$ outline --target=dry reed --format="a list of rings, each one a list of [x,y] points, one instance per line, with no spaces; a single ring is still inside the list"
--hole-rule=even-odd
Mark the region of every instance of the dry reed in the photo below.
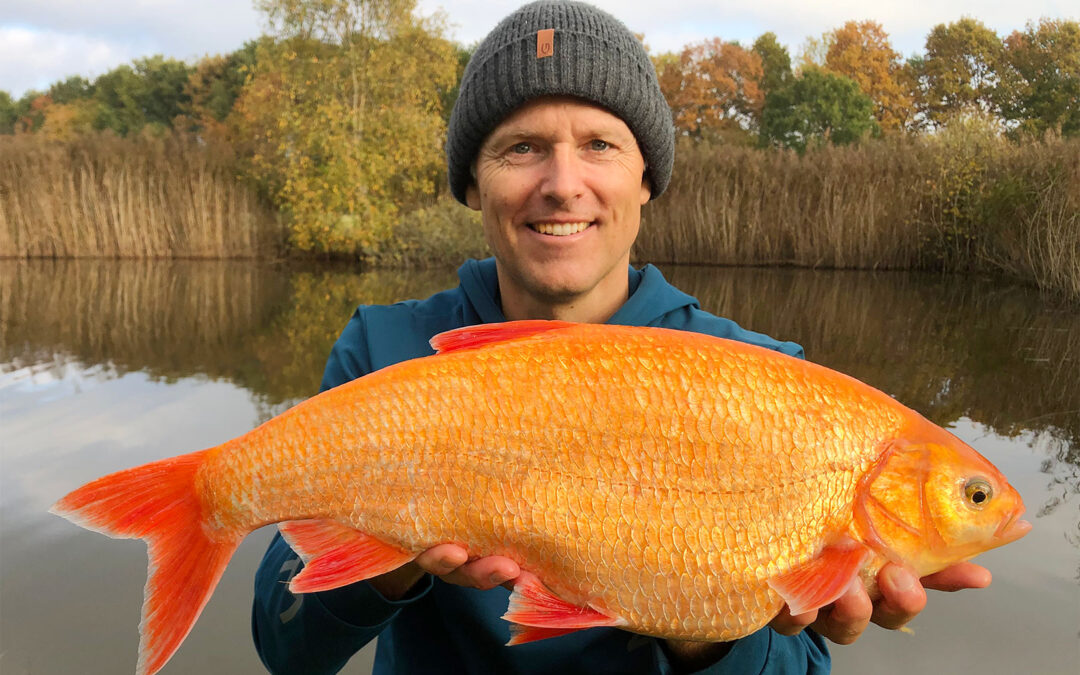
[[[210,258],[272,256],[280,250],[284,235],[274,213],[262,203],[251,188],[237,180],[227,155],[184,136],[118,138],[107,133],[57,142],[37,135],[0,136],[0,257]]]
[[[711,265],[787,265],[831,268],[976,270],[1002,272],[1080,300],[1080,138],[1016,145],[978,129],[962,128],[936,136],[878,141],[856,146],[820,148],[802,155],[787,151],[764,151],[742,147],[681,144],[677,153],[675,175],[666,195],[644,209],[644,224],[633,253],[636,260]]]

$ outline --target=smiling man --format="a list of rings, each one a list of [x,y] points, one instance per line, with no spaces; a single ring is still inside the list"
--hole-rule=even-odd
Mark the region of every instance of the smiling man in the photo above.
[[[802,347],[754,333],[701,310],[696,300],[669,285],[655,267],[631,268],[629,251],[639,231],[641,206],[663,193],[671,176],[675,131],[652,65],[640,42],[616,19],[584,3],[543,0],[523,7],[503,20],[479,46],[466,70],[448,129],[447,154],[451,189],[456,199],[479,211],[494,259],[466,262],[459,271],[460,285],[425,300],[358,308],[330,354],[322,385],[326,389],[399,361],[432,354],[428,341],[434,334],[462,326],[518,319],[551,319],[675,328],[740,340],[802,357]],[[613,628],[597,628],[508,648],[509,626],[501,617],[508,605],[508,586],[521,571],[514,560],[495,556],[471,560],[466,549],[449,543],[436,546],[394,572],[332,591],[293,597],[285,584],[303,565],[279,535],[271,545],[256,576],[253,630],[260,657],[271,672],[285,674],[336,673],[361,646],[378,636],[375,673],[766,673],[826,673],[830,662],[822,635],[841,644],[853,642],[871,621],[898,629],[925,606],[924,586],[907,570],[888,564],[877,577],[882,599],[872,604],[861,586],[852,588],[829,609],[797,616],[782,611],[767,628],[732,643],[691,643],[638,636]],[[986,585],[990,579],[985,569],[965,563],[923,580],[925,586],[952,590]]]
[[[486,238],[494,252],[503,312],[507,319],[541,318],[601,322],[610,318],[629,296],[627,270],[631,247],[639,232],[640,208],[651,196],[643,158],[633,133],[621,119],[598,106],[570,97],[542,97],[526,103],[501,122],[481,146],[475,161],[475,180],[465,189],[468,206],[481,211]]]

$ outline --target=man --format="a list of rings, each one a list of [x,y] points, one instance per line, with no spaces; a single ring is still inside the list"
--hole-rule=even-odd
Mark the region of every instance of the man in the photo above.
[[[448,130],[447,154],[451,190],[458,200],[479,211],[495,260],[467,262],[459,271],[461,286],[423,301],[359,308],[333,349],[322,381],[324,390],[400,360],[431,354],[427,341],[436,333],[466,325],[529,318],[660,326],[696,331],[746,341],[801,357],[799,345],[778,342],[701,311],[695,300],[667,284],[656,268],[632,269],[628,258],[640,224],[640,206],[663,192],[671,175],[674,134],[669,111],[644,48],[620,22],[584,3],[541,1],[523,7],[502,21],[478,48],[466,70]],[[821,634],[839,643],[852,643],[871,620],[890,628],[900,627],[921,610],[926,597],[917,579],[897,565],[885,566],[878,578],[884,598],[873,606],[861,588],[852,589],[829,609],[796,617],[784,611],[767,628],[733,643],[694,643],[648,638],[609,628],[597,628],[534,643],[504,648],[510,628],[502,618],[509,592],[499,585],[511,582],[521,571],[512,559],[495,556],[469,561],[466,549],[450,544],[436,546],[396,571],[347,587],[304,597],[291,596],[284,582],[301,569],[295,553],[277,536],[257,573],[253,628],[259,654],[272,673],[336,673],[357,650],[378,635],[375,673],[651,673],[696,672],[717,673],[829,672],[829,658]],[[923,583],[949,588],[981,586],[989,582],[986,570],[969,564],[941,572]]]

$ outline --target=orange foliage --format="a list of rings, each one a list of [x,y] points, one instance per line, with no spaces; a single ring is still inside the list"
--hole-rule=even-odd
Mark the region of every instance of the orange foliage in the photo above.
[[[756,128],[764,102],[764,94],[760,86],[763,74],[761,56],[734,43],[712,38],[696,44],[688,45],[678,56],[662,55],[654,59],[659,73],[660,86],[672,109],[676,127],[682,133],[696,137],[721,135],[727,132]]]
[[[849,21],[829,35],[829,46],[825,58],[825,66],[830,71],[853,79],[873,101],[875,117],[884,131],[895,131],[904,128],[915,112],[915,106],[910,94],[911,87],[906,83],[899,53],[892,49],[887,34],[879,23],[872,21],[855,22]]]

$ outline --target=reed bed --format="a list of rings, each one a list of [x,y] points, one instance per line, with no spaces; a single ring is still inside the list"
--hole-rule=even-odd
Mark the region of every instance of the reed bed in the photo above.
[[[1040,142],[1012,143],[984,125],[956,124],[936,134],[815,148],[802,155],[789,151],[683,142],[677,150],[674,178],[665,196],[645,208],[643,227],[632,256],[638,261],[710,265],[785,265],[822,268],[921,269],[1000,272],[1080,301],[1080,139],[1048,138]],[[228,146],[208,146],[179,135],[122,139],[109,135],[89,136],[62,142],[27,135],[0,137],[0,257],[173,257],[218,258],[304,254],[286,250],[285,217],[272,212],[236,174]],[[487,253],[476,214],[445,198],[402,216],[389,243],[363,260],[369,265],[421,267],[448,264]]]
[[[213,258],[276,256],[285,237],[277,218],[249,186],[237,180],[228,151],[208,147],[187,136],[176,135],[119,138],[107,133],[62,141],[27,134],[0,137],[0,257]]]
[[[791,151],[764,151],[747,147],[681,144],[676,155],[675,175],[666,194],[644,210],[642,232],[633,251],[636,260],[709,265],[787,265],[824,268],[890,269],[927,269],[1002,272],[1080,300],[1080,139],[1018,144],[978,130],[961,128],[934,136],[889,139],[844,147],[827,146],[800,155]]]

